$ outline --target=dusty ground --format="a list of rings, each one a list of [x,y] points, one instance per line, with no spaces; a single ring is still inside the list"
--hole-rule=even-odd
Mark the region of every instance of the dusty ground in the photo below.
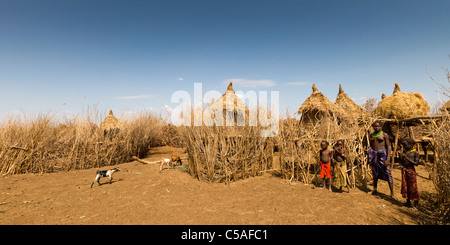
[[[223,225],[234,224],[238,225],[331,224],[352,224],[356,225],[377,224],[417,224],[430,219],[422,210],[414,211],[402,206],[404,200],[400,194],[401,175],[399,169],[393,170],[396,194],[400,202],[390,200],[387,196],[389,192],[387,182],[380,181],[379,190],[382,194],[376,197],[367,193],[370,189],[352,189],[351,194],[332,192],[298,182],[289,185],[287,180],[281,179],[268,173],[263,176],[238,181],[228,186],[222,183],[206,183],[198,181],[182,170],[166,170],[160,173],[158,165],[145,165],[138,162],[131,162],[118,165],[125,171],[116,173],[112,184],[95,185],[91,190],[90,186],[95,174],[96,169],[73,171],[64,173],[28,174],[0,177],[0,224],[58,224],[138,224],[205,225],[214,224]],[[429,175],[424,166],[419,166],[418,171],[418,183],[420,192],[425,196],[433,191],[432,183],[427,179]],[[153,155],[145,160],[157,160],[164,156],[169,156],[174,152],[186,156],[181,149],[166,147],[155,148]],[[108,181],[104,178],[103,183]]]

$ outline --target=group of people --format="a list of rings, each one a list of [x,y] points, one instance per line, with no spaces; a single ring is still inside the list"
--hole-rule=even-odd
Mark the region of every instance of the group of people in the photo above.
[[[389,185],[391,198],[396,199],[394,195],[393,180],[391,172],[391,151],[389,138],[388,134],[384,133],[380,122],[376,122],[372,125],[374,132],[369,136],[368,162],[372,169],[373,179],[373,188],[372,195],[378,194],[377,188],[378,184],[378,180],[382,180],[387,181]],[[347,167],[346,161],[348,153],[344,146],[343,140],[338,140],[332,150],[328,150],[329,144],[326,140],[321,142],[320,159],[321,172],[320,176],[323,180],[323,188],[325,188],[328,181],[328,189],[331,190],[332,180],[335,186],[342,192],[342,187],[347,187],[347,192],[350,192],[348,180]],[[417,207],[420,199],[417,184],[415,166],[419,165],[419,154],[414,147],[416,142],[410,138],[405,138],[400,141],[404,152],[399,153],[399,162],[402,167],[402,180],[401,191],[402,197],[406,199],[406,206],[411,207]],[[414,201],[414,206],[412,206],[411,201]]]

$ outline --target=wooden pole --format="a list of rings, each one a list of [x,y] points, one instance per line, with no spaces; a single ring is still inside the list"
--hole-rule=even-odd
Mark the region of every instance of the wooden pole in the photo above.
[[[399,133],[400,130],[399,123],[397,125],[397,132],[396,132],[394,144],[394,148],[391,154],[391,166],[390,164],[391,169],[393,168],[395,157],[397,149]]]

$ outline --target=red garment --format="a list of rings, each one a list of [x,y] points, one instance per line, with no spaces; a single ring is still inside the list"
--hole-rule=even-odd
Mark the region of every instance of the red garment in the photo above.
[[[402,168],[402,180],[401,191],[402,197],[407,199],[414,200],[420,200],[419,193],[417,185],[417,181],[416,177],[417,173],[416,174],[415,168]]]
[[[326,177],[327,178],[331,178],[331,164],[329,163],[323,163],[320,161],[321,168],[321,172],[320,177],[322,178]]]

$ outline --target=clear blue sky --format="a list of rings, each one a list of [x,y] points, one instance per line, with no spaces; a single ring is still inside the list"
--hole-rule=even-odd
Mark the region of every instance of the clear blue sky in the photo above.
[[[380,98],[381,93],[391,94],[396,81],[405,92],[422,92],[430,103],[436,103],[439,89],[427,75],[426,66],[436,80],[447,83],[442,67],[450,65],[450,1],[363,1],[310,1],[222,0],[180,1],[164,0],[159,1],[33,0],[0,0],[0,117],[10,112],[41,113],[79,113],[88,106],[96,105],[102,109],[112,108],[117,114],[146,107],[161,110],[164,105],[177,106],[170,103],[170,96],[177,90],[193,91],[193,83],[202,82],[204,90],[226,91],[226,81],[237,79],[236,90],[280,90],[281,108],[294,112],[309,95],[312,82],[333,102],[340,82],[345,90],[360,105],[365,97]]]

